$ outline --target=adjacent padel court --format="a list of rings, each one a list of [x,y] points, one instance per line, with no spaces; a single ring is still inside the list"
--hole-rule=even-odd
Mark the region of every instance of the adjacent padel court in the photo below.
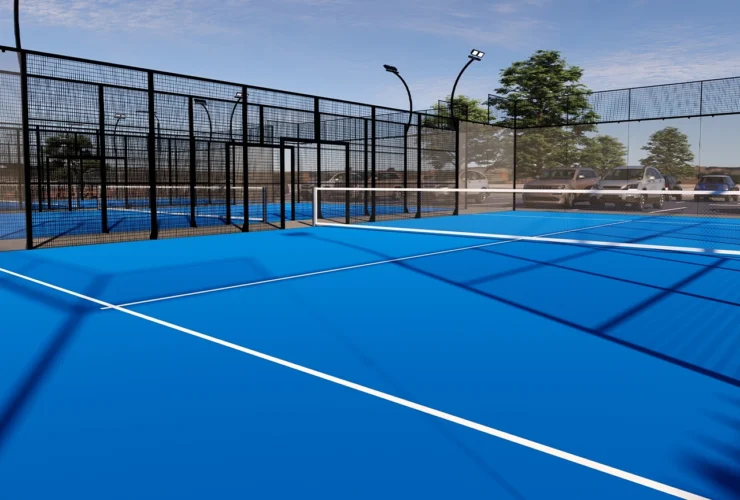
[[[725,464],[736,453],[740,406],[740,293],[735,286],[740,268],[736,220],[638,214],[513,211],[348,224],[328,208],[313,228],[3,253],[0,257],[0,303],[6,311],[0,349],[0,477],[6,498],[492,498],[730,498],[737,493],[737,473]]]

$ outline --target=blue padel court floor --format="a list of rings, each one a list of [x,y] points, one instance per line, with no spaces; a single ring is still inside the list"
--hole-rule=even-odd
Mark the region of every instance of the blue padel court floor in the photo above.
[[[740,261],[736,256],[324,227],[280,231],[16,252],[0,254],[0,368],[0,497],[11,499],[313,498],[332,499],[423,498],[468,499],[737,498],[740,484]],[[663,245],[740,249],[731,221],[610,215],[515,212],[393,222],[393,226],[534,236],[544,235]]]

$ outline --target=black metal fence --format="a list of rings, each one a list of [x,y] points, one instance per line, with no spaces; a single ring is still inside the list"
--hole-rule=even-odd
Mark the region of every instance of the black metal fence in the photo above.
[[[0,249],[4,240],[23,241],[26,248],[274,229],[311,217],[311,192],[314,185],[343,183],[352,187],[413,187],[422,183],[426,173],[442,169],[459,172],[455,127],[436,116],[357,103],[38,52],[2,47],[0,81]],[[374,200],[367,198],[365,211],[371,219],[375,213]]]

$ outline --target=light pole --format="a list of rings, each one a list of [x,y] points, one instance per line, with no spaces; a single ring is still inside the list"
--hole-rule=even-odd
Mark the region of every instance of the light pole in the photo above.
[[[118,125],[120,121],[126,119],[126,114],[122,113],[116,113],[114,116],[116,120],[113,131],[114,156],[115,158],[115,177],[116,185],[118,185],[118,161],[117,140],[117,136],[116,134]]]
[[[460,189],[460,164],[459,160],[460,146],[460,138],[458,121],[455,115],[455,110],[454,99],[457,86],[461,77],[466,70],[473,62],[480,61],[484,57],[485,53],[474,48],[468,56],[469,60],[459,73],[455,81],[450,98],[450,113],[453,129],[455,133],[455,189]],[[459,192],[455,190],[455,208],[453,214],[456,215],[459,213]]]
[[[14,0],[14,22],[15,38],[16,48],[18,51],[22,50],[21,41],[20,27],[19,10],[19,0]]]
[[[207,145],[207,176],[208,196],[209,204],[211,201],[211,189],[210,191],[211,183],[211,144],[213,132],[212,127],[212,122],[210,113],[207,105],[207,101],[202,98],[193,98],[193,103],[201,106],[206,112],[209,124],[209,139]]]
[[[408,188],[408,165],[407,144],[408,132],[410,128],[413,114],[413,102],[411,92],[406,82],[395,66],[388,65],[384,65],[385,70],[390,73],[395,74],[403,84],[407,92],[409,103],[409,110],[408,121],[404,128],[404,138],[403,159],[404,163],[403,170],[403,184],[404,188]],[[404,190],[404,212],[408,214],[407,192]]]
[[[469,55],[469,60],[459,73],[453,87],[450,99],[450,112],[454,124],[454,99],[457,86],[461,77],[466,70],[473,62],[480,61],[484,57],[485,53],[474,48]]]
[[[160,121],[156,112],[152,112],[156,121],[157,150],[156,153],[156,162],[158,166],[160,165],[161,149],[161,128]],[[148,110],[136,110],[136,113],[139,114],[148,115]],[[168,179],[168,183],[172,184],[171,183],[171,179]]]

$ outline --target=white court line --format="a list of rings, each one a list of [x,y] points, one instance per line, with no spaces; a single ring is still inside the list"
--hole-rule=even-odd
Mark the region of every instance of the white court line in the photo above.
[[[678,207],[676,208],[667,209],[659,210],[655,210],[648,213],[659,213],[670,212],[680,210],[684,210],[689,207]]]
[[[516,241],[581,245],[661,251],[670,251],[684,253],[719,255],[740,256],[740,250],[729,250],[709,249],[694,247],[684,247],[614,242],[552,238],[541,236],[519,236],[500,234],[465,232],[391,227],[383,226],[349,225],[333,223],[321,223],[317,227],[339,227],[349,229],[357,229],[383,231],[452,236],[508,240],[516,238]],[[585,227],[574,231],[594,229],[594,227]]]
[[[614,219],[602,218],[576,217],[568,217],[550,216],[518,215],[515,213],[476,213],[472,214],[463,214],[466,216],[470,215],[477,216],[491,216],[517,218],[550,219],[560,220],[597,221],[609,221]],[[705,218],[701,226],[706,228],[721,227],[728,227],[740,229],[740,224],[731,224],[710,222],[706,221],[706,217],[712,217],[708,215],[697,217],[695,218]],[[657,224],[666,225],[685,225],[694,226],[698,223],[689,221],[683,222],[669,220],[664,218],[660,220]],[[652,223],[655,221],[650,221],[643,218],[637,213],[629,222],[642,223]],[[681,211],[690,207],[682,207]],[[614,214],[617,215],[630,215],[628,214]],[[324,225],[323,223],[318,225]]]
[[[694,500],[708,500],[701,496],[631,473],[539,443],[457,416],[346,380],[254,350],[193,330],[121,307],[8,270],[0,268],[0,272],[109,308],[192,336],[317,378],[411,409],[437,418],[463,426],[500,439],[537,451],[649,488],[680,498]]]
[[[514,239],[506,241],[499,241],[492,243],[488,243],[409,256],[330,269],[282,277],[215,288],[144,300],[120,304],[119,307],[127,307],[206,294],[231,290],[278,282],[327,274],[375,266],[404,261],[452,253],[515,242],[520,240]],[[606,224],[585,228],[573,229],[545,234],[540,236],[553,236],[570,232],[597,228],[625,223],[630,221],[619,221]],[[100,308],[104,310],[109,308]]]

